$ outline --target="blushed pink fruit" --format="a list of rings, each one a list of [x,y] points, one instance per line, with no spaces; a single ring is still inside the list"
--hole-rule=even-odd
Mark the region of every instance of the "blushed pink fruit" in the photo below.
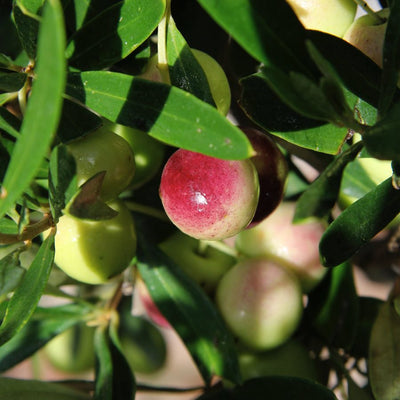
[[[241,232],[237,235],[235,244],[237,249],[244,255],[250,257],[264,257],[284,265],[292,270],[298,277],[305,293],[309,292],[314,286],[316,286],[326,273],[327,269],[321,265],[319,253],[319,242],[326,228],[326,223],[319,220],[310,220],[303,223],[295,224],[292,222],[295,210],[295,202],[283,202],[279,206],[269,217],[253,228]]]
[[[279,346],[291,337],[299,325],[303,309],[302,294],[299,282],[294,274],[279,264],[260,258],[246,259],[238,263],[223,276],[217,288],[216,297],[216,303],[226,323],[233,333],[246,345],[256,350],[266,350]]]
[[[173,223],[182,231],[188,235],[198,239],[217,240],[233,236],[246,227],[253,217],[257,205],[259,194],[259,185],[256,169],[250,160],[223,160],[183,149],[179,149],[170,157],[163,170],[160,186],[160,195],[165,211]]]
[[[256,168],[258,174],[260,190],[259,200],[255,214],[248,228],[255,226],[272,213],[281,202],[284,194],[285,185],[288,172],[288,168],[286,160],[283,154],[273,140],[264,133],[256,129],[248,127],[240,128],[246,135],[256,153],[251,159]]]

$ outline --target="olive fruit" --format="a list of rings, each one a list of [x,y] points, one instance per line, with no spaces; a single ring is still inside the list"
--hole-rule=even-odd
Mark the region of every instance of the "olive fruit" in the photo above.
[[[288,168],[286,160],[283,154],[273,140],[264,133],[254,128],[243,127],[241,129],[246,135],[256,153],[251,159],[256,168],[259,180],[260,192],[257,208],[254,216],[248,228],[253,227],[259,223],[274,211],[283,198],[286,180],[288,173]]]
[[[216,287],[219,281],[222,277],[236,262],[236,257],[220,250],[208,244],[204,243],[181,232],[177,231],[161,243],[159,246],[170,258],[178,266],[190,277],[202,287],[207,292],[212,292]]]
[[[87,326],[83,321],[61,333],[48,342],[44,348],[44,353],[52,365],[57,369],[64,372],[73,373],[79,373],[87,371],[93,368],[95,364],[94,335],[95,328]]]
[[[159,192],[165,211],[173,223],[182,231],[188,235],[198,239],[217,240],[233,236],[246,227],[253,217],[256,209],[259,195],[259,184],[256,170],[251,160],[223,160],[183,149],[179,149],[170,157],[165,165],[162,173]]]
[[[132,215],[122,201],[115,200],[108,205],[118,212],[117,216],[111,219],[96,221],[79,219],[67,214],[61,217],[57,225],[57,232],[55,238],[55,264],[69,276],[79,281],[91,284],[105,283],[108,279],[122,272],[129,264],[136,252],[136,234]]]
[[[106,172],[100,194],[101,198],[105,201],[113,200],[129,185],[133,178],[135,173],[135,161],[133,152],[127,141],[118,135],[102,127],[90,133],[67,144],[68,151],[73,155],[76,162],[76,169],[79,186],[98,173],[104,171]]]
[[[129,188],[138,188],[151,179],[158,173],[161,168],[164,159],[165,151],[165,145],[161,142],[153,138],[143,131],[119,124],[109,124],[109,129],[120,136],[128,142],[134,154],[135,166],[135,173],[133,179],[129,184]]]
[[[296,274],[300,281],[304,292],[307,293],[318,284],[325,274],[327,269],[321,265],[319,253],[319,242],[326,228],[326,222],[318,220],[309,220],[305,222],[296,224],[292,222],[296,206],[294,202],[282,202],[276,210],[267,218],[253,228],[241,232],[237,235],[235,243],[237,249],[244,255],[250,257],[266,257],[279,263],[289,268]]]
[[[274,348],[282,344],[290,338],[299,325],[303,310],[302,293],[298,279],[293,273],[277,263],[261,258],[244,259],[228,271],[222,278],[217,288],[216,295],[216,303],[227,325],[242,343],[251,348],[260,351]]]

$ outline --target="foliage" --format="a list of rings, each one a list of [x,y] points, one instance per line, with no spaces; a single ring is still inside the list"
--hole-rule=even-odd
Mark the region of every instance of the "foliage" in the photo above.
[[[329,270],[322,282],[309,294],[302,321],[295,335],[306,345],[320,370],[332,371],[347,390],[348,399],[394,400],[400,396],[399,367],[400,294],[396,284],[388,301],[359,297],[354,284],[351,259],[399,215],[400,93],[397,86],[400,63],[400,1],[391,0],[383,70],[344,40],[326,33],[305,29],[285,0],[125,0],[110,2],[103,0],[12,0],[0,2],[0,250],[11,249],[0,260],[0,370],[4,372],[35,353],[54,337],[82,321],[96,327],[94,349],[96,356],[95,380],[80,385],[71,381],[58,385],[42,381],[25,382],[0,377],[0,392],[8,398],[42,398],[114,400],[132,398],[142,387],[131,370],[118,337],[121,296],[130,300],[139,275],[159,309],[184,342],[205,383],[199,399],[262,399],[266,391],[274,398],[335,399],[325,373],[316,381],[290,377],[264,377],[242,382],[234,336],[226,327],[210,294],[206,293],[159,249],[158,244],[175,229],[165,216],[158,195],[160,173],[139,188],[129,188],[120,195],[134,215],[139,248],[128,270],[105,285],[107,291],[77,282],[62,273],[54,264],[54,239],[57,223],[67,204],[82,202],[90,208],[83,217],[106,220],[108,209],[96,199],[85,196],[89,186],[77,189],[75,165],[64,145],[106,124],[115,123],[138,129],[166,146],[168,155],[178,147],[223,159],[242,160],[254,155],[250,142],[237,125],[255,126],[274,139],[285,152],[290,168],[286,198],[297,201],[296,221],[319,217],[329,225],[320,243],[321,260]],[[359,157],[370,157],[393,162],[393,176],[370,188],[337,217],[338,199],[344,183],[362,189],[363,181],[343,180],[346,170]],[[231,120],[216,110],[206,77],[189,47],[197,48],[215,57],[227,72],[232,92]],[[320,172],[311,184],[291,162],[292,156],[301,157]],[[157,53],[162,82],[142,78],[148,61]],[[362,360],[367,360],[368,371],[362,371],[367,385],[357,385],[351,374]],[[47,296],[62,298],[67,305],[45,308],[39,301]],[[36,244],[41,245],[31,263],[22,267],[21,256]],[[71,295],[64,290],[66,284],[78,289]],[[100,177],[90,183],[95,186],[101,184]],[[329,354],[328,360],[321,357],[323,350]],[[128,286],[132,289],[129,294],[121,288]]]

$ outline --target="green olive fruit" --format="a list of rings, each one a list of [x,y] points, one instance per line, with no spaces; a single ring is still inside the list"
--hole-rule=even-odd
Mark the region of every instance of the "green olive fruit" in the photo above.
[[[314,361],[310,356],[306,348],[298,340],[292,339],[276,348],[262,352],[256,352],[246,349],[240,349],[239,354],[239,364],[243,380],[247,380],[253,378],[265,376],[290,376],[308,379],[317,380],[318,376],[316,366]]]
[[[131,303],[130,298],[124,298],[119,306],[120,324],[119,322],[118,334],[123,352],[131,368],[134,373],[152,374],[158,371],[164,366],[167,353],[167,349],[166,342],[162,333],[155,325],[143,317],[132,315],[131,310]]]
[[[135,161],[133,152],[127,141],[118,135],[102,127],[99,129],[68,143],[67,148],[74,157],[76,162],[78,185],[81,185],[96,174],[102,171],[106,171],[100,194],[101,198],[105,201],[114,200],[129,185],[133,178],[135,173]]]
[[[79,281],[91,284],[105,283],[108,279],[122,272],[129,264],[136,252],[136,234],[132,215],[122,201],[116,200],[108,205],[119,213],[112,219],[97,221],[79,219],[69,215],[64,215],[59,219],[55,241],[55,263],[69,276]]]
[[[163,163],[165,152],[165,145],[161,142],[149,136],[146,132],[119,124],[113,124],[109,123],[108,128],[120,136],[128,142],[133,152],[135,161],[135,173],[133,179],[130,183],[129,188],[138,188],[155,176],[160,170]]]
[[[348,28],[352,23],[356,15],[357,5],[355,1],[351,0],[309,0],[305,1],[301,0],[287,0],[301,22],[308,29],[319,30],[342,38]]]
[[[293,202],[282,202],[273,213],[256,226],[241,232],[236,237],[235,245],[241,254],[250,257],[265,257],[279,263],[292,270],[297,276],[301,283],[304,293],[307,293],[319,283],[325,275],[327,269],[323,267],[320,261],[319,248],[319,242],[326,229],[326,222],[318,220],[309,220],[303,223],[293,224],[293,218],[296,204]]]
[[[193,54],[203,70],[206,76],[214,102],[218,110],[221,114],[226,115],[229,111],[231,103],[231,92],[228,80],[224,71],[217,61],[206,53],[196,49],[191,49]]]
[[[44,353],[54,367],[61,371],[69,373],[78,373],[85,372],[93,368],[95,363],[94,336],[94,328],[88,326],[84,323],[80,323],[54,337],[44,348]]]
[[[216,303],[227,325],[235,336],[245,345],[258,351],[271,349],[280,345],[287,341],[296,330],[300,322],[303,310],[302,293],[299,281],[292,272],[280,265],[262,258],[244,259],[228,271],[222,278],[217,288],[216,295]]]
[[[210,245],[193,238],[179,231],[177,231],[160,244],[159,247],[190,277],[202,287],[207,292],[213,292],[219,281],[222,277],[236,262],[236,257]]]

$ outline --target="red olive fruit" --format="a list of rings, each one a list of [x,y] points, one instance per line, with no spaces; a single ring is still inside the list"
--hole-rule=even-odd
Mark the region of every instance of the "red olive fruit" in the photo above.
[[[182,231],[188,235],[198,239],[217,240],[233,236],[246,227],[254,216],[259,196],[259,184],[256,170],[251,160],[224,160],[179,148],[169,159],[164,167],[161,178],[159,193],[165,210],[171,221]]]
[[[254,216],[248,228],[253,227],[259,223],[274,211],[283,198],[286,180],[288,173],[288,168],[286,160],[284,156],[278,147],[272,139],[262,132],[253,128],[243,127],[241,129],[246,135],[256,153],[251,159],[256,168],[258,174],[260,189],[260,193],[257,208]]]

